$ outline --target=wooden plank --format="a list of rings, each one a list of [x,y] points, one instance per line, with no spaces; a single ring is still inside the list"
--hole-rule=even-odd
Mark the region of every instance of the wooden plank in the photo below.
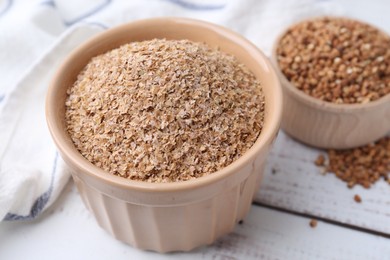
[[[309,227],[309,219],[280,212],[261,207],[253,206],[251,212],[242,225],[238,225],[233,233],[219,240],[213,245],[200,248],[188,253],[160,254],[138,250],[115,240],[99,227],[93,217],[86,209],[71,182],[53,208],[38,220],[32,222],[0,223],[0,259],[127,259],[337,259],[383,259],[383,256],[390,255],[390,241],[384,238],[320,222],[315,229]]]
[[[321,175],[321,169],[314,165],[314,161],[320,153],[324,153],[324,151],[306,146],[294,140],[281,131],[270,155],[265,171],[264,178],[255,200],[258,202],[286,209],[297,212],[304,213],[380,232],[390,234],[390,186],[383,180],[379,181],[369,189],[365,189],[359,186],[349,189],[344,182],[338,179],[332,174]],[[356,203],[353,198],[355,194],[361,195],[362,203]]]

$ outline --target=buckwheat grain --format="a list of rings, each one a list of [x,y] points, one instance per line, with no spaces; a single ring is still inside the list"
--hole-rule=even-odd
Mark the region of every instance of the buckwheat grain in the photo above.
[[[340,104],[365,103],[376,100],[390,93],[390,37],[369,25],[352,20],[341,18],[320,18],[300,23],[288,30],[281,39],[277,48],[277,61],[284,75],[295,87],[309,95],[321,100]]]
[[[376,142],[362,147],[344,150],[328,150],[327,155],[328,159],[328,163],[326,166],[326,171],[330,173],[334,173],[337,177],[347,183],[348,187],[352,188],[355,185],[360,185],[366,188],[368,188],[381,178],[390,183],[389,181],[390,165],[390,137],[384,137]]]

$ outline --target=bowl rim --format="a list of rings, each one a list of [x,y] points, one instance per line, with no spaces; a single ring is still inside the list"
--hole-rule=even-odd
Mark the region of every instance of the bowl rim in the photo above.
[[[331,102],[321,100],[311,96],[307,94],[295,87],[293,83],[288,80],[280,68],[278,60],[277,49],[281,40],[290,29],[294,27],[303,23],[317,20],[326,18],[333,19],[343,19],[358,22],[362,24],[367,25],[377,30],[387,36],[390,37],[388,33],[381,29],[371,24],[361,20],[345,16],[323,15],[303,19],[291,24],[283,30],[277,37],[272,47],[271,60],[280,79],[282,83],[282,88],[289,91],[289,93],[293,95],[306,104],[320,109],[338,113],[346,113],[355,112],[372,108],[386,104],[390,102],[390,93],[383,96],[376,100],[366,103],[338,104]]]
[[[53,140],[61,154],[65,157],[64,160],[76,165],[78,170],[87,175],[116,187],[145,192],[167,192],[189,190],[195,189],[215,183],[231,175],[240,168],[251,160],[263,149],[273,141],[279,129],[282,112],[282,91],[278,76],[271,63],[263,53],[252,43],[239,34],[221,26],[204,21],[186,18],[170,17],[163,18],[155,18],[139,20],[117,26],[99,33],[82,44],[73,50],[62,63],[52,78],[47,92],[46,101],[46,121]],[[185,181],[164,183],[150,182],[132,180],[110,174],[106,172],[102,169],[92,164],[79,153],[73,144],[60,137],[61,133],[65,130],[61,129],[58,117],[54,112],[54,108],[58,105],[55,100],[55,94],[60,85],[57,80],[61,74],[77,57],[81,52],[107,36],[146,25],[158,25],[160,28],[163,24],[167,24],[179,26],[194,26],[214,33],[227,39],[236,45],[240,45],[245,51],[255,55],[254,59],[257,63],[261,63],[268,69],[268,73],[274,84],[273,88],[274,104],[272,107],[272,116],[267,117],[267,127],[263,127],[261,134],[251,148],[244,153],[241,157],[229,165],[211,174],[197,178]],[[77,173],[73,172],[73,174],[80,175]]]

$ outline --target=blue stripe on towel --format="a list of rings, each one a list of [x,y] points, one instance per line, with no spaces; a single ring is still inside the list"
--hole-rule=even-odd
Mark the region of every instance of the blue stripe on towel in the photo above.
[[[0,95],[0,103],[5,99],[5,95],[3,94],[4,95]]]
[[[191,2],[190,2],[187,0],[163,0],[174,4],[175,4],[184,8],[199,11],[209,11],[222,9],[226,6],[224,4],[216,5],[199,4]]]
[[[13,1],[12,0],[8,0],[3,6],[4,6],[2,10],[0,10],[0,16],[4,15],[7,11],[8,12],[13,4]]]
[[[41,2],[40,5],[44,5],[48,6],[55,7],[55,5],[54,0],[48,0]]]
[[[89,17],[101,11],[106,8],[110,3],[111,5],[112,0],[106,0],[106,1],[99,5],[93,8],[92,9],[76,18],[69,21],[63,20],[63,23],[67,26],[68,26],[72,25]],[[54,8],[56,8],[56,4],[55,3],[53,0],[48,0],[40,3],[41,5],[45,5]]]
[[[26,216],[16,215],[18,214],[9,213],[5,216],[4,220],[8,221],[17,220],[29,220],[33,219],[42,212],[42,211],[46,205],[49,200],[53,190],[55,175],[57,167],[58,155],[59,157],[58,152],[56,152],[52,171],[51,176],[51,182],[48,190],[45,192],[39,197],[37,199],[33,205],[31,209],[30,214]]]
[[[100,22],[92,21],[83,21],[83,24],[86,24],[96,26],[106,30],[107,28],[108,30],[109,26],[104,24]]]

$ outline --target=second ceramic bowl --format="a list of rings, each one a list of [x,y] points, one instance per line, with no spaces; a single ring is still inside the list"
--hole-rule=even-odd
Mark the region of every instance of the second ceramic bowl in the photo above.
[[[281,128],[293,137],[307,144],[317,147],[322,148],[343,149],[356,147],[364,145],[374,141],[386,135],[390,130],[390,96],[389,94],[377,100],[364,104],[337,104],[320,100],[310,96],[299,90],[285,77],[280,68],[277,59],[277,48],[281,39],[288,29],[280,35],[273,48],[272,57],[272,61],[277,72],[282,85],[284,102],[283,109],[282,123]]]

